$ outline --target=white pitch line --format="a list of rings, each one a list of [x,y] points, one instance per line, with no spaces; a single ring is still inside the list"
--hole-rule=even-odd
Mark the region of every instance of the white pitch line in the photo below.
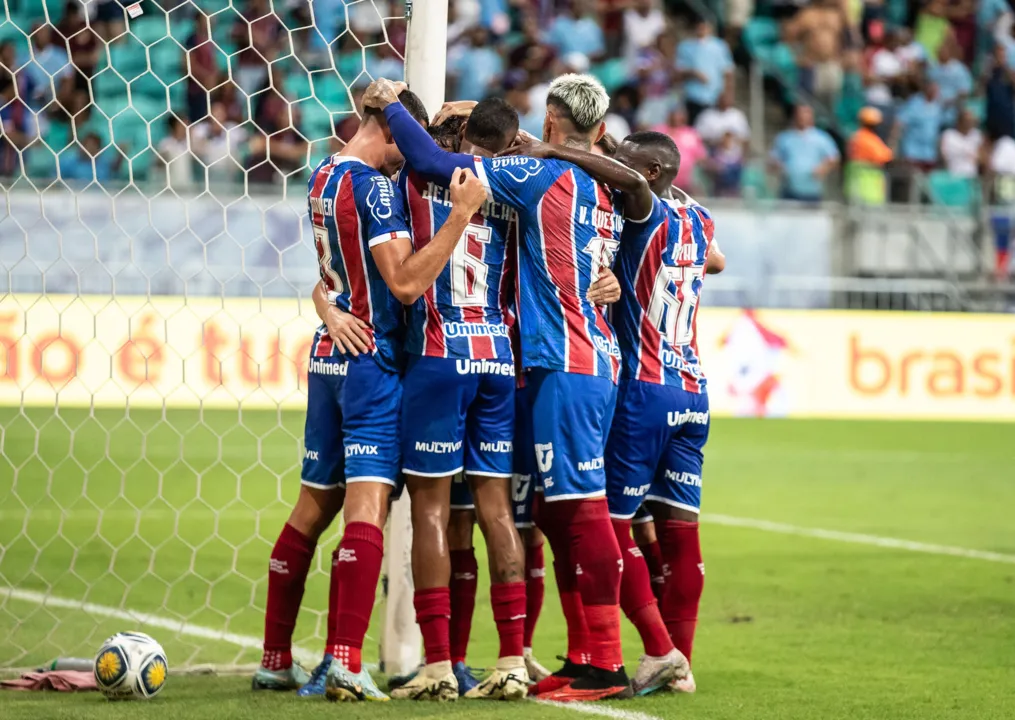
[[[184,621],[176,620],[128,609],[122,609],[55,596],[44,593],[14,588],[0,587],[0,598],[26,602],[46,607],[76,610],[95,616],[111,618],[134,622],[150,628],[161,628],[182,635],[224,642],[246,648],[261,649],[262,645],[261,638],[222,631]],[[320,655],[305,648],[294,646],[293,654],[316,663]]]
[[[625,710],[603,705],[579,702],[573,702],[565,703],[547,700],[534,700],[540,704],[550,706],[564,710],[569,710],[584,714],[594,715],[611,718],[615,720],[662,720],[659,717],[638,711]]]
[[[815,538],[834,541],[930,554],[967,558],[1007,564],[1015,564],[1015,555],[959,547],[931,544],[896,538],[815,528],[810,528],[756,519],[708,513],[701,516],[703,522],[729,526],[742,527],[784,534]]]

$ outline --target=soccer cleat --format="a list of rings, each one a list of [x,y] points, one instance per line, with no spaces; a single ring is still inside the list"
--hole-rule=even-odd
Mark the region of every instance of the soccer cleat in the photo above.
[[[585,674],[589,668],[589,665],[573,663],[569,658],[564,658],[564,664],[561,669],[547,676],[530,687],[528,691],[528,696],[541,696],[559,690]]]
[[[643,655],[631,683],[634,694],[641,696],[648,695],[661,689],[679,678],[684,678],[689,672],[689,666],[685,657],[675,648],[664,656],[658,657]]]
[[[523,657],[519,656],[498,658],[495,670],[481,683],[463,695],[468,699],[517,700],[524,699],[528,693],[528,675]]]
[[[682,678],[676,678],[668,684],[668,689],[672,691],[691,694],[695,693],[696,689],[696,684],[693,675],[689,669],[686,676]]]
[[[389,691],[402,686],[414,679],[416,676],[426,665],[421,664],[411,672],[403,675],[397,675],[389,677],[388,682]]]
[[[459,695],[463,696],[474,688],[479,685],[479,681],[475,677],[470,669],[462,662],[458,662],[453,665],[453,671],[458,684],[459,691]]]
[[[255,673],[252,680],[252,690],[261,690],[287,691],[299,688],[311,678],[303,667],[294,661],[290,667],[278,671],[269,670],[260,666]]]
[[[392,698],[425,701],[437,701],[441,702],[458,700],[459,694],[458,682],[449,660],[426,665],[413,679],[391,692]]]
[[[326,685],[326,678],[333,659],[330,654],[325,654],[322,660],[311,674],[308,681],[298,690],[297,695],[301,697],[312,697],[325,695]]]
[[[334,661],[328,670],[325,687],[325,694],[328,700],[346,702],[369,701],[387,701],[389,698],[379,690],[368,672],[364,669],[355,674],[346,669],[339,661]]]
[[[524,656],[527,673],[531,682],[536,683],[551,675],[550,671],[538,662],[534,656],[531,648],[524,648]]]
[[[581,677],[553,692],[547,694],[540,699],[562,702],[594,701],[608,699],[628,699],[634,696],[629,680],[623,667],[616,671],[610,671],[595,667],[589,667],[588,671]]]

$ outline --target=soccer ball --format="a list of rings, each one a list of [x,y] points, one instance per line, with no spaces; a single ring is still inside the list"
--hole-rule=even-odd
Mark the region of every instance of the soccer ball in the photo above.
[[[148,699],[158,694],[165,684],[168,668],[165,652],[160,644],[147,634],[136,632],[125,632],[115,634],[104,641],[94,660],[94,674],[98,688],[108,699],[128,699],[133,698]]]

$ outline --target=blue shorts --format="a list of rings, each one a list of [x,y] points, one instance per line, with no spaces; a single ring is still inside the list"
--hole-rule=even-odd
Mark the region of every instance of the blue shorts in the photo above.
[[[403,383],[402,418],[403,436],[402,440],[403,472],[422,477],[445,477],[463,471],[470,474],[494,477],[511,477],[514,423],[514,367],[511,362],[428,357],[411,355],[408,361]]]
[[[475,507],[472,494],[464,473],[458,473],[453,476],[450,494],[450,508],[454,510],[471,510]]]
[[[399,410],[402,392],[400,376],[380,368],[369,354],[353,358],[337,357],[311,358],[308,375],[308,394],[304,444],[305,448],[301,477],[303,484],[314,488],[329,489],[356,482],[382,482],[400,489],[401,479],[400,475]]]
[[[531,419],[537,476],[546,501],[599,497],[606,493],[606,478],[604,460],[605,447],[614,410],[617,388],[610,379],[596,376],[547,370],[538,368],[530,371],[527,377],[531,403]]]
[[[688,392],[680,388],[633,380],[625,380],[620,383],[616,412],[607,447],[606,464],[608,483],[608,499],[611,516],[618,518],[633,518],[644,500],[654,501],[696,513],[700,511],[703,452],[709,434],[709,407],[707,395]]]
[[[529,389],[523,386],[515,389],[515,427],[512,483],[511,487],[514,523],[517,528],[528,528],[533,526],[533,519],[532,515],[534,494],[537,490],[534,447],[531,419],[531,408],[529,402]]]

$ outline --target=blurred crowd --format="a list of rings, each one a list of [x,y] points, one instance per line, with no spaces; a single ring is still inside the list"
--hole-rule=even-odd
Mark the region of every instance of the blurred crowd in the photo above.
[[[1015,176],[1015,44],[1012,9],[1006,0],[811,0],[728,0],[724,6],[701,4],[722,21],[721,33],[682,4],[665,6],[654,0],[450,0],[448,33],[447,96],[466,100],[501,94],[520,111],[522,128],[540,135],[548,81],[564,71],[593,72],[612,94],[607,130],[619,139],[636,129],[655,129],[673,137],[683,156],[678,183],[692,193],[738,198],[751,185],[798,201],[820,201],[841,186],[850,199],[873,204],[912,196],[915,177],[943,196],[964,192],[967,181],[988,177],[991,199],[1008,201],[994,176]],[[186,192],[216,182],[268,183],[303,179],[310,165],[353,133],[360,96],[371,77],[402,78],[405,35],[401,1],[357,0],[309,0],[227,2],[164,0],[161,12],[130,20],[117,0],[71,1],[50,7],[48,24],[38,12],[15,13],[0,28],[0,177],[60,178],[80,182],[146,181]],[[753,127],[743,109],[747,95],[744,67],[755,61],[771,79],[766,107],[784,108],[785,127],[767,111],[767,127]]]

